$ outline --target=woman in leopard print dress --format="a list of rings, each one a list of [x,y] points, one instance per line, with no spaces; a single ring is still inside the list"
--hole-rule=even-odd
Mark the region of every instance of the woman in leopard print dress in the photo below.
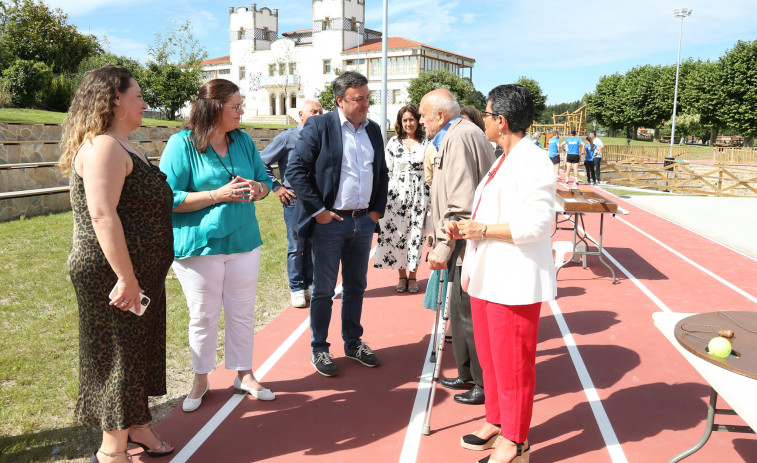
[[[165,395],[165,341],[166,319],[165,277],[173,259],[171,215],[172,194],[163,174],[128,141],[128,134],[141,125],[142,113],[146,108],[139,86],[127,69],[114,66],[105,66],[87,73],[72,102],[64,127],[60,168],[69,174],[74,224],[73,242],[68,261],[70,275],[77,297],[79,312],[80,385],[75,414],[80,423],[102,427],[103,437],[100,449],[91,456],[90,462],[127,462],[127,441],[142,447],[151,457],[173,453],[173,446],[162,441],[149,426],[151,418],[147,396]],[[139,311],[142,293],[151,299],[146,311]]]

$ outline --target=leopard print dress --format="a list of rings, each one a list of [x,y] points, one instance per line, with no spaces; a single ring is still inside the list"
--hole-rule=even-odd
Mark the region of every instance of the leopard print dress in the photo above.
[[[122,223],[127,246],[137,280],[151,302],[142,317],[110,306],[109,294],[118,280],[105,257],[95,234],[87,206],[83,181],[72,166],[70,176],[70,192],[74,223],[73,240],[68,259],[69,272],[77,296],[79,312],[79,389],[75,415],[81,424],[99,426],[104,430],[119,430],[151,421],[147,396],[166,395],[166,311],[165,278],[173,260],[172,193],[165,176],[155,165],[148,165],[132,152],[133,170],[125,179],[117,210]]]

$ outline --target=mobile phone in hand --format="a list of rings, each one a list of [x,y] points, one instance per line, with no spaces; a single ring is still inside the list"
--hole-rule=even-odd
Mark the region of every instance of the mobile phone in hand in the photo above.
[[[150,298],[140,292],[139,298],[140,296],[139,307],[135,304],[128,310],[136,315],[142,316],[145,312],[150,302]],[[117,287],[117,283],[113,288],[109,295],[112,300]]]

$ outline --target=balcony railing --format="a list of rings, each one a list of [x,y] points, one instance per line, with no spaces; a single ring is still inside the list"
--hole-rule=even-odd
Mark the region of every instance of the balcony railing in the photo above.
[[[300,84],[301,80],[299,75],[275,75],[273,76],[265,76],[261,77],[260,86],[265,88],[291,86]]]

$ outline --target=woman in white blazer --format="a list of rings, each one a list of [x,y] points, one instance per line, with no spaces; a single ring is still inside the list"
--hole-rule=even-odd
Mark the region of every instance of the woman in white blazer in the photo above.
[[[473,433],[462,437],[461,446],[479,451],[496,447],[493,453],[480,462],[528,462],[530,449],[527,438],[532,413],[535,384],[535,359],[540,309],[543,301],[554,300],[556,293],[555,269],[550,246],[551,224],[554,219],[555,173],[551,161],[524,135],[534,116],[533,98],[525,87],[517,85],[501,85],[490,91],[486,110],[482,111],[488,140],[497,143],[504,151],[475,192],[472,219],[449,223],[447,231],[451,238],[467,240],[462,273],[462,286],[471,296],[475,344],[483,370],[486,418],[481,427]]]

